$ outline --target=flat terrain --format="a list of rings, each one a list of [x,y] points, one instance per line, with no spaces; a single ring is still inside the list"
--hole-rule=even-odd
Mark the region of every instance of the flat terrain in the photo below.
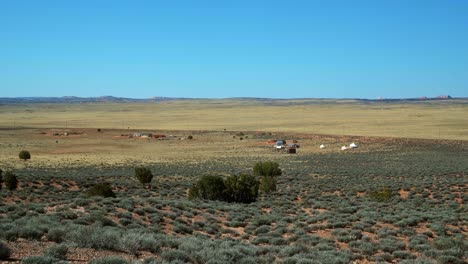
[[[468,100],[451,100],[404,102],[333,100],[280,100],[268,101],[246,100],[183,100],[181,101],[167,101],[151,103],[136,103],[44,104],[35,103],[26,105],[18,104],[0,105],[0,127],[5,128],[22,127],[45,128],[99,128],[181,130],[242,131],[295,132],[303,133],[370,136],[468,140]]]
[[[63,258],[72,263],[87,263],[94,259],[112,255],[131,261],[150,263],[461,263],[467,262],[468,213],[465,206],[468,201],[468,171],[467,108],[465,104],[436,102],[401,104],[367,104],[348,102],[319,104],[314,102],[281,102],[276,105],[256,104],[252,102],[180,102],[133,104],[49,105],[41,104],[0,106],[0,169],[14,171],[20,182],[16,191],[0,190],[0,238],[12,251],[11,258],[4,263],[16,263],[30,256],[49,256],[58,251],[57,244],[69,249]],[[203,175],[231,175],[251,172],[254,164],[260,161],[276,161],[284,172],[278,179],[277,190],[270,195],[261,195],[255,203],[241,204],[187,199],[187,190]],[[95,183],[110,182],[117,198],[88,197],[85,192]],[[273,139],[298,140],[300,147],[297,154],[274,151],[269,141]],[[150,188],[143,188],[133,177],[135,166],[147,166],[155,176]],[[166,139],[128,138],[124,136],[136,132],[164,134]],[[33,157],[27,161],[18,160],[18,152],[28,149]],[[341,151],[340,146],[357,143],[359,148]],[[382,192],[389,195],[383,201],[375,197]]]

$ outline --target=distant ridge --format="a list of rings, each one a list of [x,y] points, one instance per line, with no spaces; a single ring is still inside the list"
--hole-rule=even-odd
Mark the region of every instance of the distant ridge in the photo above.
[[[468,100],[468,97],[452,97],[449,95],[442,95],[432,98],[425,97],[413,98],[385,98],[371,99],[349,98],[271,98],[249,97],[214,98],[192,98],[170,97],[154,97],[142,99],[118,97],[110,96],[90,97],[64,96],[62,97],[0,97],[0,104],[31,103],[100,103],[98,102],[106,103],[113,102],[117,103],[122,102],[160,102],[180,100],[242,100],[249,101],[270,102],[289,101],[310,100],[325,101],[323,102],[332,101],[350,101],[348,100],[367,102],[391,102],[432,101],[455,100]]]

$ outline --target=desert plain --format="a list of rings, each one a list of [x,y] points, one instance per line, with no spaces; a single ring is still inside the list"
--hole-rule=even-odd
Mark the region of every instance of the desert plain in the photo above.
[[[465,206],[468,196],[468,100],[400,101],[326,100],[265,100],[243,99],[201,100],[146,102],[54,103],[0,104],[0,170],[13,172],[19,180],[18,189],[9,191],[3,186],[0,192],[0,238],[11,251],[11,256],[1,263],[348,263],[467,263],[468,213]],[[277,162],[282,170],[274,192],[260,193],[255,202],[246,204],[188,198],[188,190],[204,175],[228,176],[251,173],[255,163],[266,161]],[[88,196],[87,192],[93,185],[106,182],[111,185],[116,197]],[[155,177],[147,189],[133,177],[136,166],[149,168]],[[300,144],[296,154],[275,150],[271,143],[281,139]],[[19,160],[18,153],[22,150],[30,151],[31,160]],[[130,137],[135,133],[166,136],[162,138]],[[358,148],[340,150],[354,142]]]

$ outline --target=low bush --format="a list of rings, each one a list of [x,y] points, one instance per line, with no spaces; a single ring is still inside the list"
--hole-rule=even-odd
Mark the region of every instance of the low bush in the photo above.
[[[269,176],[262,176],[261,178],[260,176],[259,187],[259,191],[266,194],[276,191],[276,187],[277,181],[275,177]]]
[[[30,256],[32,257],[27,257],[23,259],[21,263],[24,264],[63,264],[68,263],[68,262],[60,260],[50,256]]]
[[[375,201],[380,202],[386,202],[391,199],[392,195],[392,193],[390,189],[386,188],[378,191],[374,191],[369,193],[369,198]]]
[[[19,157],[19,158],[25,161],[31,158],[31,155],[29,151],[23,150],[21,152],[20,150]]]
[[[126,231],[120,239],[120,244],[121,250],[128,253],[136,256],[138,252],[141,248],[143,239],[148,236],[143,232],[137,231]]]
[[[118,256],[107,256],[101,258],[95,259],[90,262],[90,264],[130,264],[130,262],[129,262],[123,258]]]
[[[136,168],[135,169],[135,176],[140,183],[145,187],[149,184],[150,184],[153,178],[153,175],[150,169],[143,167],[138,167]]]
[[[410,252],[406,251],[397,250],[398,251],[394,251],[392,254],[394,258],[403,259],[411,259],[415,258]]]
[[[3,178],[3,182],[5,183],[5,187],[9,190],[14,190],[16,189],[18,185],[18,181],[16,175],[13,173],[9,171],[10,172],[7,172]]]
[[[108,183],[100,183],[102,184],[97,184],[92,187],[87,191],[87,195],[90,196],[96,196],[109,197],[113,197],[115,198],[116,196],[112,189],[110,184]]]
[[[279,167],[279,164],[275,162],[268,161],[266,162],[259,162],[254,165],[253,171],[254,175],[259,176],[272,176],[270,177],[278,176],[282,175],[282,171]]]
[[[457,250],[461,252],[465,250],[466,245],[465,247],[463,236],[457,236],[449,237],[443,236],[435,239],[434,239],[433,243],[435,248],[439,250],[449,250],[453,249]]]
[[[98,249],[108,250],[112,250],[116,251],[121,250],[120,245],[120,241],[122,233],[118,228],[110,227],[101,227],[97,225],[84,226],[74,224],[67,226],[67,233],[65,239],[66,242],[70,242],[74,243],[79,247]]]
[[[48,248],[44,251],[44,255],[47,256],[62,260],[66,260],[67,258],[66,256],[68,252],[68,248],[66,245],[62,244],[57,244],[59,245],[54,245]]]
[[[5,244],[2,242],[0,242],[0,260],[5,260],[9,259],[9,258],[11,255],[11,251],[9,247]]]
[[[163,259],[169,262],[180,263],[192,263],[190,256],[185,252],[180,250],[172,250],[170,251],[164,251],[161,255],[162,259]]]
[[[219,176],[207,175],[202,177],[196,182],[189,191],[189,199],[198,199],[219,200],[223,200],[224,196],[224,192],[226,188],[223,179]]]
[[[63,242],[66,233],[65,229],[61,228],[53,228],[49,229],[47,234],[46,237],[48,241],[59,243]]]
[[[249,203],[253,202],[257,199],[259,187],[259,183],[255,177],[251,175],[244,174],[240,175],[234,175],[229,177],[224,181],[225,187],[225,200],[229,202]]]

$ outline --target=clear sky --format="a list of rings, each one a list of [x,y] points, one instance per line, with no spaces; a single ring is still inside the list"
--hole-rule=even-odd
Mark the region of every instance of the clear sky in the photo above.
[[[97,96],[108,95],[137,98],[145,98],[155,96],[212,98],[241,97],[296,98],[302,97],[323,98],[392,98],[446,95],[468,97],[468,0],[327,0],[319,1],[203,0],[126,1],[110,0],[46,1],[0,0],[0,97],[29,96]]]

